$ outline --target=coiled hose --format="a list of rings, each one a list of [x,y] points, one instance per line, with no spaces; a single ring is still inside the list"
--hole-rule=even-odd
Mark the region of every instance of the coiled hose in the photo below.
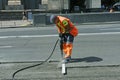
[[[57,39],[57,40],[51,53],[46,60],[40,63],[33,65],[20,69],[16,71],[12,74],[12,80],[15,80],[15,76],[17,73],[27,69],[41,65],[48,61],[52,56],[56,47],[58,43],[59,39]]]

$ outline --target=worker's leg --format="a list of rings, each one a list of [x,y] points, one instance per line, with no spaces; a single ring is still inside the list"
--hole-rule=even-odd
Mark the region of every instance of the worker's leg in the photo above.
[[[63,51],[66,55],[67,52],[67,49],[65,41],[63,44]]]
[[[71,43],[67,44],[66,45],[66,49],[65,58],[67,58],[71,57],[73,46],[73,44]]]
[[[63,50],[65,54],[65,58],[71,57],[72,53],[73,45],[74,37],[70,34],[66,34],[64,37],[64,39]]]

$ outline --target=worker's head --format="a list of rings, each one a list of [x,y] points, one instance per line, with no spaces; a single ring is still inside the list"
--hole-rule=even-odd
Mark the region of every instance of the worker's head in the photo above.
[[[55,21],[57,18],[57,16],[55,15],[51,15],[50,18],[50,23],[55,23]]]

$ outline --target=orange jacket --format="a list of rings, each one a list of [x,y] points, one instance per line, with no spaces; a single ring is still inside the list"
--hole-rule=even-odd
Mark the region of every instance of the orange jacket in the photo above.
[[[57,16],[56,25],[58,29],[58,32],[61,33],[69,33],[73,35],[74,37],[78,35],[78,30],[72,22],[67,18],[61,16]]]

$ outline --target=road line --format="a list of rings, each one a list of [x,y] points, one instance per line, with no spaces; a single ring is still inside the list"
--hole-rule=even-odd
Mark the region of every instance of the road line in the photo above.
[[[80,35],[107,35],[116,34],[120,34],[120,32],[103,32],[99,33],[87,33],[77,34]]]
[[[14,46],[0,46],[0,48],[12,48]]]
[[[0,36],[0,39],[11,38],[31,38],[34,37],[32,38],[39,37],[57,37],[59,35],[55,34],[51,34],[53,35],[28,35],[14,36]],[[92,35],[107,35],[116,34],[120,34],[120,32],[104,32],[100,33],[80,33],[77,35],[82,36],[89,35],[87,36]]]
[[[99,29],[102,30],[120,30],[120,28],[108,28],[106,29]]]

